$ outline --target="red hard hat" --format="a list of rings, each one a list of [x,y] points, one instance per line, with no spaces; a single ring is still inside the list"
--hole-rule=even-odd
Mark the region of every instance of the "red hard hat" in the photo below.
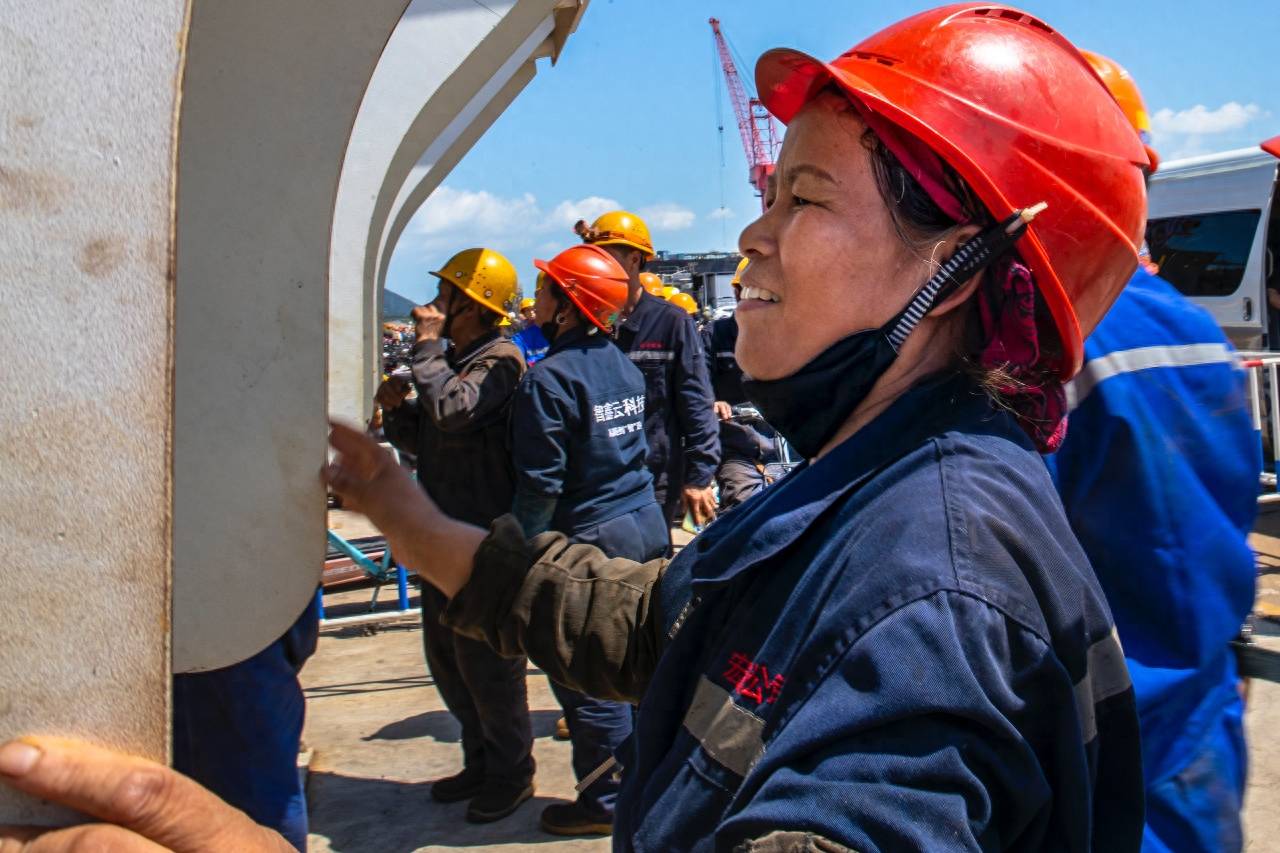
[[[963,177],[997,220],[1042,201],[1048,204],[1017,245],[1017,252],[1032,271],[1062,340],[1065,356],[1056,369],[1064,381],[1080,369],[1083,339],[1096,325],[1135,270],[1147,214],[1143,170],[1149,164],[1144,148],[1120,108],[1073,45],[1041,20],[1012,8],[987,4],[958,4],[914,15],[872,36],[828,64],[794,50],[773,50],[761,57],[756,69],[757,88],[766,107],[785,124],[825,87],[833,84],[861,105],[922,141]]]
[[[533,260],[534,265],[558,286],[589,321],[602,330],[609,332],[616,316],[627,301],[629,276],[624,268],[605,250],[591,243],[569,247],[549,261]]]

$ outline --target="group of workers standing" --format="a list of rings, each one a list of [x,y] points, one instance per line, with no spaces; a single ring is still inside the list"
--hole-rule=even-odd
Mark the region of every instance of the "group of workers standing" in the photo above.
[[[582,232],[585,240],[547,261],[539,261],[535,296],[520,300],[516,269],[490,248],[462,251],[436,272],[440,292],[430,304],[415,309],[410,383],[397,377],[385,380],[376,397],[388,441],[417,460],[418,480],[427,493],[453,517],[484,527],[511,512],[528,538],[553,530],[614,557],[642,562],[671,555],[671,530],[686,514],[703,525],[718,512],[713,483],[720,461],[720,427],[702,340],[688,308],[660,295],[661,283],[643,267],[655,255],[648,228],[638,216],[621,211],[604,214]],[[458,774],[434,783],[431,795],[441,802],[468,801],[467,819],[481,823],[505,817],[532,795],[534,768],[523,656],[507,657],[441,624],[449,601],[429,585],[424,585],[422,606],[427,662],[445,703],[461,723],[464,766]],[[574,772],[581,781],[608,760],[631,733],[633,710],[627,703],[595,698],[552,682],[572,742]],[[588,784],[574,803],[548,805],[540,819],[546,831],[567,835],[609,833],[619,780],[607,772]]]
[[[1220,330],[1140,262],[1146,216],[1145,181],[1158,165],[1137,88],[1116,63],[1078,50],[1046,23],[1018,10],[984,3],[927,10],[871,36],[829,64],[790,49],[765,53],[755,71],[761,102],[789,128],[762,216],[742,233],[736,317],[710,325],[703,345],[687,313],[646,293],[640,276],[653,245],[638,218],[616,212],[581,230],[585,241],[542,263],[532,315],[540,337],[503,332],[516,273],[492,251],[462,253],[438,272],[440,295],[414,313],[413,386],[394,379],[378,389],[388,438],[418,455],[416,484],[361,430],[335,425],[325,482],[384,533],[398,560],[422,577],[426,654],[444,699],[463,726],[464,770],[432,787],[437,800],[469,800],[469,820],[498,820],[531,796],[533,767],[524,678],[526,657],[547,673],[566,712],[581,798],[546,808],[541,824],[552,833],[612,832],[617,850],[850,851],[904,850],[1239,851],[1245,760],[1239,675],[1230,645],[1252,605],[1253,565],[1246,538],[1254,518],[1260,452],[1245,403],[1243,377]],[[26,792],[79,806],[130,831],[136,848],[277,850],[284,842],[170,771],[77,745],[39,739],[0,747],[0,776]],[[699,522],[716,514],[710,483],[732,445],[749,460],[761,445],[715,416],[745,402],[805,460],[778,482],[755,492],[670,559],[669,527],[687,510]],[[144,812],[110,804],[84,780],[151,779],[168,794]],[[63,831],[107,834],[115,825]]]

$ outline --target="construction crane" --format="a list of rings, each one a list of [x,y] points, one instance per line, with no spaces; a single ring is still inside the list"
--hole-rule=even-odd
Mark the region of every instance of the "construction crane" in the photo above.
[[[780,128],[757,96],[749,96],[723,33],[718,19],[712,17],[709,22],[713,32],[713,38],[737,121],[747,160],[749,182],[761,200],[762,210],[769,176],[773,173],[781,140]]]

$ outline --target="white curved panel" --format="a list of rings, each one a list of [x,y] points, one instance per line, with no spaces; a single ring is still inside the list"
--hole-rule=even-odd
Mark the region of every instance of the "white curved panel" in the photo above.
[[[351,421],[362,421],[370,408],[381,336],[376,326],[372,288],[364,275],[367,239],[376,210],[378,196],[405,137],[434,93],[458,71],[472,50],[490,34],[516,0],[495,4],[458,3],[454,0],[413,0],[387,43],[357,114],[340,180],[334,215],[330,279],[330,414]]]
[[[80,4],[11,0],[0,5],[0,385],[0,555],[0,739],[37,732],[75,736],[163,761],[168,753],[168,684],[170,436],[171,244],[174,115],[186,10],[184,0],[101,0],[88,16]],[[64,823],[70,816],[0,789],[0,823]]]
[[[337,416],[357,421],[367,416],[380,364],[378,322],[385,265],[379,261],[389,253],[388,224],[411,196],[425,198],[535,73],[533,57],[555,55],[579,21],[587,0],[504,0],[474,7],[469,14],[439,12],[440,0],[416,0],[391,42],[361,107],[343,176],[335,218],[331,288],[330,411]],[[388,119],[399,132],[386,133],[382,128]]]
[[[317,582],[324,555],[324,497],[317,473],[325,455],[325,374],[329,243],[337,183],[356,111],[381,52],[408,0],[195,0],[191,20],[179,140],[174,473],[174,671],[216,669],[250,656],[277,638],[306,606]]]

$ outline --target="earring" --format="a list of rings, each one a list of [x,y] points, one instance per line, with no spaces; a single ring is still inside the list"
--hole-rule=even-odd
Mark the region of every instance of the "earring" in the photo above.
[[[567,321],[567,317],[564,313],[556,314],[555,323],[559,326],[563,326]]]

